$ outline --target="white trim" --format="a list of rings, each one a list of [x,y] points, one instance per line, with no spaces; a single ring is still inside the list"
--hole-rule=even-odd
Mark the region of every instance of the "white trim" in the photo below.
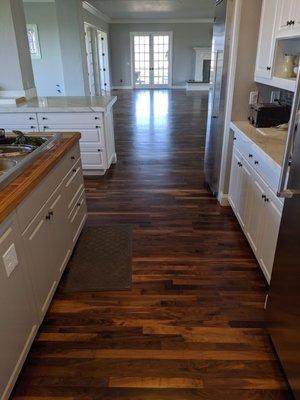
[[[172,88],[173,74],[173,31],[138,31],[134,32],[130,32],[130,52],[131,84],[132,88],[137,89],[158,89],[160,88],[165,89]],[[169,81],[168,85],[160,85],[152,86],[151,83],[147,86],[135,86],[134,81],[134,60],[133,43],[135,35],[160,35],[164,35],[168,34],[170,39],[169,46]],[[151,64],[151,58],[150,61]]]
[[[232,112],[236,70],[237,64],[238,48],[240,28],[241,17],[242,7],[242,0],[237,0],[235,3],[235,8],[233,17],[231,38],[232,38],[231,46],[229,56],[228,83],[226,99],[225,110],[225,120],[223,136],[224,135],[222,150],[221,163],[219,190],[218,200],[221,205],[223,193],[226,177],[229,136],[230,127]]]
[[[172,85],[171,89],[180,89],[185,90],[186,89],[184,85]]]
[[[210,83],[192,82],[186,82],[186,90],[189,91],[209,91],[211,87],[211,85]]]
[[[228,200],[228,195],[226,195],[222,192],[220,192],[218,200],[221,206],[225,207],[230,206],[229,199]]]
[[[83,1],[82,4],[83,8],[90,13],[100,18],[104,21],[108,23],[111,23],[112,21],[112,19],[108,16],[92,5],[87,1]]]
[[[139,18],[133,18],[129,19],[110,19],[110,23],[115,24],[122,24],[135,23],[139,24],[144,23],[150,24],[165,23],[204,23],[202,24],[208,23],[212,24],[214,22],[213,18],[206,18],[182,19],[178,18],[172,19],[155,19],[143,18],[145,19]]]
[[[16,98],[25,97],[28,99],[30,99],[36,97],[36,89],[34,88],[30,88],[32,89],[20,90],[0,90],[0,98]]]
[[[112,86],[112,90],[124,90],[122,89],[127,90],[131,90],[134,88],[131,86]]]

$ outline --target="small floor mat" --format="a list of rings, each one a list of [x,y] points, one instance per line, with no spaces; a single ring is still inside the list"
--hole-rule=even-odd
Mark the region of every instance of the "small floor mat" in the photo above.
[[[110,225],[112,226],[90,227],[84,227],[75,249],[64,274],[61,287],[64,292],[130,290],[132,281],[132,227],[128,225]]]

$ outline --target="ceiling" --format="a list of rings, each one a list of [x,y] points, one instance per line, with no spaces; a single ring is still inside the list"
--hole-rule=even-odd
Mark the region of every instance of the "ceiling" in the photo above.
[[[111,19],[193,19],[202,19],[213,18],[214,10],[215,0],[89,0],[88,2]]]

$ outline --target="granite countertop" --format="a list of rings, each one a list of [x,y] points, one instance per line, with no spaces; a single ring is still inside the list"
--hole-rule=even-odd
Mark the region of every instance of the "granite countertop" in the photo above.
[[[283,163],[283,159],[284,155],[287,136],[287,130],[275,128],[256,128],[247,121],[234,121],[230,123],[233,130],[237,129],[245,135],[258,147],[268,156],[274,161],[281,167]]]
[[[19,175],[1,190],[0,213],[0,223],[4,220],[38,184],[58,162],[80,139],[81,134],[77,132],[71,133],[62,133],[60,138],[51,149],[47,150]]]
[[[24,113],[29,112],[104,112],[108,109],[113,106],[117,99],[117,96],[105,95],[103,96],[87,97],[83,96],[73,97],[58,96],[56,97],[37,97],[16,105],[0,105],[0,113],[5,113],[9,112],[13,113],[18,112]]]

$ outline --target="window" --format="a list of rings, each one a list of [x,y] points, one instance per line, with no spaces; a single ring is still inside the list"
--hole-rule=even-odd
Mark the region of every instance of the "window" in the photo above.
[[[37,25],[35,24],[28,24],[27,27],[27,31],[29,46],[31,57],[35,59],[39,59],[41,58],[41,54],[39,42],[38,32]]]

